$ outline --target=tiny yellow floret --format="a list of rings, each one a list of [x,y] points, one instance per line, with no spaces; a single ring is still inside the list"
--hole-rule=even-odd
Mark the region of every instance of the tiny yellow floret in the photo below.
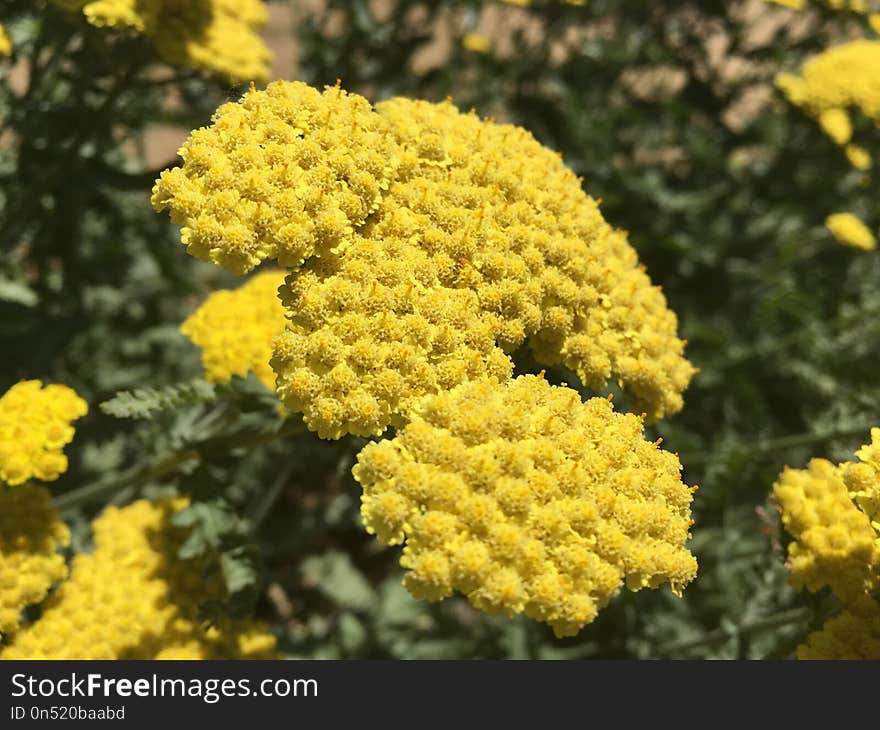
[[[13,50],[12,42],[4,26],[0,23],[0,58],[4,58],[10,56]]]
[[[826,218],[826,226],[838,242],[846,246],[863,250],[873,250],[876,246],[876,240],[874,235],[860,219],[850,212],[832,214]]]

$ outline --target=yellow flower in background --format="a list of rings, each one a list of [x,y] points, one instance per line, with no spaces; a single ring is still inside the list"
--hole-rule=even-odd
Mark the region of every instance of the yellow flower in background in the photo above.
[[[873,163],[871,154],[864,148],[855,144],[848,144],[845,148],[845,153],[851,165],[855,168],[861,170],[867,170],[871,168]]]
[[[658,287],[652,286],[625,234],[612,228],[559,157],[522,129],[461,113],[449,101],[439,104],[395,99],[372,106],[361,97],[330,86],[322,93],[301,83],[276,82],[218,110],[210,127],[195,131],[181,149],[184,166],[164,172],[154,188],[153,205],[169,209],[191,254],[243,274],[269,258],[294,269],[280,293],[291,322],[277,342],[272,362],[283,402],[323,438],[379,434],[389,425],[402,426],[417,399],[485,374],[500,382],[510,377],[512,351],[529,345],[540,362],[570,367],[589,387],[602,388],[611,378],[620,382],[652,420],[680,410],[683,391],[694,373],[676,333],[677,322]]]
[[[826,218],[826,226],[838,242],[849,247],[865,250],[873,250],[876,246],[876,240],[874,235],[860,219],[850,212],[832,214]]]
[[[880,41],[859,39],[833,47],[807,61],[798,75],[783,73],[777,74],[776,83],[791,102],[816,119],[825,133],[838,145],[848,145],[852,137],[852,124],[849,109],[859,110],[877,126],[880,122]],[[870,154],[860,146],[846,146],[847,156],[853,166],[859,169],[868,169],[871,164]]]
[[[6,30],[2,24],[0,24],[0,58],[11,56],[13,48],[11,40]]]
[[[19,626],[22,609],[42,602],[54,584],[67,576],[65,560],[58,550],[69,545],[69,530],[60,518],[45,487],[32,485],[10,488],[0,485],[0,636],[14,632]]]
[[[268,80],[271,54],[257,32],[268,20],[268,12],[262,0],[52,0],[58,5],[70,11],[82,11],[89,23],[96,26],[135,30],[149,36],[163,60],[176,65],[188,65],[217,74],[233,82],[250,81],[262,82]]]
[[[272,391],[275,386],[275,377],[269,365],[274,340],[284,329],[286,321],[283,308],[277,294],[284,280],[283,271],[267,271],[256,275],[236,290],[221,290],[210,294],[197,310],[185,320],[180,329],[202,350],[202,363],[207,380],[214,382],[228,382],[233,375],[246,376],[250,370]]]
[[[482,611],[509,615],[520,613],[549,624],[558,637],[576,634],[625,584],[632,590],[669,583],[676,594],[696,576],[697,562],[684,545],[689,536],[692,490],[681,483],[678,458],[643,439],[641,419],[614,413],[609,400],[596,398],[583,403],[575,390],[552,386],[538,376],[525,376],[499,384],[490,379],[476,380],[422,401],[409,424],[392,439],[367,445],[359,455],[353,474],[363,487],[362,512],[366,529],[387,544],[405,544],[401,565],[408,570],[404,584],[415,597],[438,601],[458,590]]]
[[[53,384],[43,388],[40,380],[19,381],[0,398],[0,479],[10,485],[18,485],[32,478],[50,482],[66,471],[68,463],[62,449],[75,436],[72,422],[87,414],[87,403],[68,386]]]
[[[821,630],[811,634],[797,652],[801,659],[849,659],[880,658],[880,604],[874,594],[880,584],[880,427],[871,430],[871,443],[856,451],[859,462],[846,462],[836,466],[824,459],[812,459],[807,470],[785,469],[774,487],[774,494],[782,516],[783,525],[795,540],[789,546],[789,565],[793,587],[813,592],[828,586],[845,607],[841,613],[829,619]]]
[[[472,32],[465,35],[462,40],[462,44],[465,49],[480,54],[487,54],[491,49],[491,42],[486,36],[480,33]]]
[[[852,124],[849,115],[845,110],[837,108],[833,108],[822,112],[819,116],[819,123],[824,132],[836,143],[840,145],[844,145],[849,142],[852,136]]]
[[[121,509],[110,505],[93,523],[94,553],[75,556],[69,577],[45,603],[40,619],[20,629],[0,655],[0,659],[209,659],[274,658],[276,644],[271,634],[258,623],[228,620],[206,629],[199,619],[199,603],[217,596],[217,586],[204,578],[198,562],[181,560],[176,556],[183,537],[169,523],[171,515],[185,504],[182,500],[154,502],[142,500]]]

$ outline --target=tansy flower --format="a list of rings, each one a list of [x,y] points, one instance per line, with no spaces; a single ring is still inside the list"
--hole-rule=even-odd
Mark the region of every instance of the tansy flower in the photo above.
[[[214,659],[273,658],[275,651],[275,639],[259,624],[230,619],[207,629],[199,619],[199,602],[217,597],[219,586],[205,580],[198,562],[181,560],[176,556],[183,536],[169,524],[170,516],[184,505],[182,500],[153,502],[142,500],[124,508],[108,507],[94,524],[94,552],[75,556],[69,577],[45,603],[40,618],[16,632],[10,645],[0,653],[1,659]]]
[[[11,488],[0,485],[0,636],[14,632],[19,624],[22,610],[43,600],[53,585],[67,575],[66,563],[58,550],[69,545],[69,531],[60,518],[45,487],[32,485]]]
[[[865,250],[873,250],[876,246],[876,240],[873,234],[861,220],[850,212],[832,214],[826,218],[826,226],[838,242],[849,247]]]
[[[87,414],[87,404],[70,388],[64,385],[49,384],[43,389],[40,380],[27,380],[12,386],[0,399],[0,479],[10,485],[18,485],[34,477],[45,482],[54,480],[67,469],[67,458],[61,449],[72,440],[74,433],[72,422]]]
[[[277,295],[278,288],[283,282],[283,273],[275,271],[259,273],[237,290],[223,290],[212,293],[202,304],[181,326],[181,332],[189,337],[202,351],[202,363],[208,380],[214,382],[226,382],[234,375],[244,376],[252,370],[268,389],[274,390],[275,377],[269,365],[274,339],[283,331],[285,324],[284,310]]]
[[[149,36],[163,60],[176,65],[188,65],[217,74],[233,82],[248,81],[264,81],[268,79],[271,54],[256,32],[268,21],[268,13],[262,0],[52,0],[66,10],[81,11],[91,25],[131,29]]]
[[[512,615],[520,612],[550,625],[558,637],[572,635],[592,620],[624,583],[632,590],[668,583],[677,594],[696,575],[696,561],[683,544],[689,538],[691,490],[681,483],[678,458],[643,439],[641,419],[614,413],[609,400],[596,398],[583,403],[573,389],[551,386],[539,376],[525,376],[499,384],[490,379],[475,380],[421,401],[409,423],[392,439],[370,444],[361,451],[353,473],[364,489],[362,511],[366,529],[387,544],[405,544],[401,565],[408,570],[404,584],[416,598],[439,600],[458,590],[482,611]]]
[[[190,253],[242,274],[269,258],[293,269],[280,293],[290,321],[271,359],[279,394],[290,411],[303,411],[305,423],[323,438],[379,434],[389,425],[402,426],[418,398],[485,375],[501,383],[511,375],[510,353],[528,345],[541,363],[568,366],[590,387],[602,388],[611,378],[620,382],[652,420],[677,411],[694,369],[683,356],[684,343],[676,337],[677,322],[659,289],[651,284],[623,232],[613,230],[557,154],[541,146],[526,130],[461,113],[448,101],[439,105],[396,98],[373,107],[363,98],[330,86],[322,93],[301,83],[275,82],[217,110],[212,126],[195,131],[180,151],[185,165],[163,173],[154,189],[153,206],[170,209]]]
[[[834,465],[823,459],[813,459],[806,470],[785,469],[774,487],[774,494],[781,513],[784,526],[794,539],[789,548],[789,565],[793,587],[816,591],[828,585],[845,607],[841,613],[827,621],[821,630],[810,635],[797,652],[801,659],[839,659],[880,658],[880,608],[875,593],[880,583],[880,427],[871,431],[872,442],[855,453],[860,461]]]

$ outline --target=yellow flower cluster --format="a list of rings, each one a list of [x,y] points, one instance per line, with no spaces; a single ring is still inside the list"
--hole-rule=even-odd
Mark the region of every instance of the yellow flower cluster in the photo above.
[[[268,21],[268,13],[262,0],[52,0],[58,5],[70,11],[82,11],[89,23],[101,27],[129,28],[149,36],[163,60],[176,65],[188,65],[217,74],[233,82],[248,81],[264,81],[268,79],[271,53],[256,32]]]
[[[0,24],[0,58],[11,56],[13,48],[11,40],[6,30],[2,24]]]
[[[867,169],[871,164],[870,154],[862,147],[851,144],[852,136],[851,108],[858,109],[876,124],[880,124],[880,41],[859,39],[831,48],[811,59],[803,67],[800,76],[788,73],[777,74],[776,83],[791,102],[815,118],[828,136],[836,143],[845,147],[850,161],[856,168]]]
[[[15,489],[0,487],[0,636],[13,632],[18,628],[22,609],[43,601],[51,587],[67,575],[66,565],[63,557],[58,551],[69,544],[69,532],[53,506],[50,494],[44,486],[26,485]]]
[[[402,426],[417,399],[485,374],[500,382],[511,374],[510,353],[528,343],[541,363],[568,366],[590,387],[601,388],[616,378],[652,420],[677,411],[694,369],[683,356],[684,343],[676,337],[677,322],[658,287],[653,287],[622,232],[612,229],[557,154],[541,146],[526,130],[461,113],[449,102],[433,104],[396,98],[373,107],[363,98],[329,86],[323,94],[301,83],[276,82],[218,110],[210,127],[195,131],[181,150],[184,166],[165,172],[154,187],[153,203],[157,210],[169,208],[190,253],[242,274],[268,258],[297,269],[280,292],[291,323],[277,342],[272,365],[283,402],[323,438],[379,434],[389,425]]]
[[[861,651],[872,651],[875,658],[880,658],[880,606],[871,594],[880,584],[880,427],[871,432],[872,442],[855,453],[861,461],[835,465],[824,459],[813,459],[806,470],[785,469],[774,487],[774,493],[782,515],[783,524],[794,539],[789,548],[789,565],[792,583],[796,589],[816,591],[828,585],[847,608],[846,612],[828,622],[822,631],[813,634],[799,651],[803,658],[845,658],[839,655],[846,647],[855,648],[861,640],[865,640],[861,650],[852,649],[849,658],[859,658]]]
[[[844,245],[863,250],[872,250],[877,246],[875,237],[868,227],[854,214],[846,212],[833,214],[826,218],[826,226],[837,241]]]
[[[678,458],[643,439],[641,419],[615,413],[608,399],[593,398],[583,404],[575,390],[551,386],[540,376],[522,376],[500,385],[490,379],[475,380],[421,401],[409,424],[392,439],[367,445],[360,454],[353,475],[363,485],[362,513],[367,530],[387,544],[406,543],[400,565],[408,569],[404,584],[415,597],[438,601],[458,590],[483,612],[511,614],[520,613],[549,624],[558,637],[572,635],[592,620],[624,583],[634,591],[668,582],[677,594],[696,575],[696,561],[683,544],[689,538],[691,490],[681,483]]]
[[[849,609],[828,620],[821,630],[811,633],[804,644],[798,647],[797,654],[798,658],[804,660],[880,660],[880,610],[876,601],[868,601],[857,609]]]
[[[212,293],[202,304],[181,326],[181,332],[190,338],[202,351],[202,364],[208,380],[214,382],[228,382],[233,375],[245,376],[251,370],[270,389],[274,390],[275,377],[269,365],[274,339],[284,330],[286,319],[277,292],[284,279],[282,272],[268,271],[252,277],[246,284],[235,290],[223,290]]]
[[[20,381],[0,397],[0,480],[10,485],[18,485],[34,477],[43,481],[53,481],[67,469],[67,459],[61,449],[73,439],[74,429],[70,424],[87,413],[87,404],[68,386],[53,384],[43,387],[39,380]]]
[[[111,506],[94,522],[94,553],[75,556],[69,579],[46,601],[41,618],[20,630],[0,656],[4,659],[131,659],[183,658],[198,659],[271,658],[275,650],[274,638],[258,624],[229,620],[227,625],[204,629],[197,616],[200,601],[211,597],[214,586],[205,580],[198,565],[176,558],[182,537],[169,525],[169,517],[183,505],[180,500],[151,503],[143,500],[121,509]]]

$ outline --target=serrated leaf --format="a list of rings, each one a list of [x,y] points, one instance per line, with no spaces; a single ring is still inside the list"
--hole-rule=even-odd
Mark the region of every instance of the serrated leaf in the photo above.
[[[216,398],[216,389],[214,385],[203,380],[194,380],[189,382],[161,388],[141,388],[130,391],[121,391],[112,398],[100,404],[101,411],[107,414],[118,418],[151,419],[161,412],[185,405],[209,402]]]

